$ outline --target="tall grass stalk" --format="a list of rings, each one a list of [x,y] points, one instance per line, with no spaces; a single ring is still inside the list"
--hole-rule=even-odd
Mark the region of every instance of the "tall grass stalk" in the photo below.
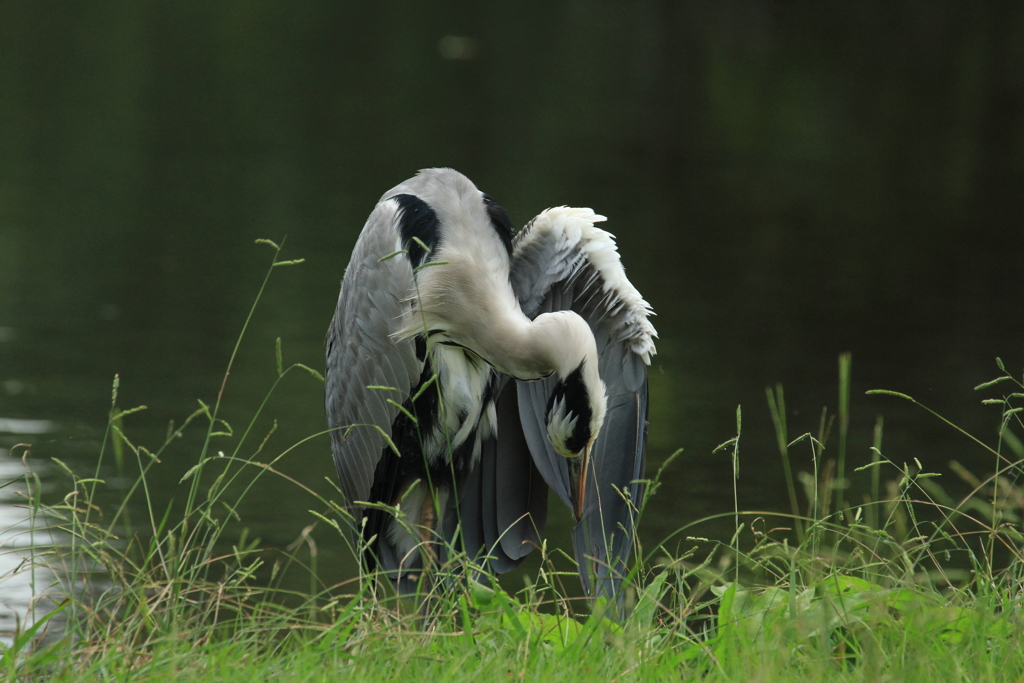
[[[850,418],[849,410],[852,357],[852,353],[846,352],[839,355],[839,398],[838,403],[839,429],[835,501],[837,513],[845,505],[846,477],[846,458],[847,440]]]
[[[870,488],[866,502],[867,518],[868,525],[872,528],[878,528],[878,506],[876,502],[880,500],[881,469],[877,466],[881,459],[882,440],[884,421],[882,416],[878,416],[872,433],[871,462],[871,479]]]
[[[778,383],[773,391],[770,387],[766,387],[766,394],[769,408],[776,436],[777,445],[782,459],[783,472],[790,504],[790,508],[798,539],[802,542],[804,538],[804,533],[796,490],[795,481],[790,464],[786,409],[783,386]]]

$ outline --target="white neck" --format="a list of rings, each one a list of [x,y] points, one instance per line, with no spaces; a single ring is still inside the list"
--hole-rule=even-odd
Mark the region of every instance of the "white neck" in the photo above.
[[[582,363],[596,375],[598,359],[595,339],[587,323],[573,311],[562,311],[540,314],[533,322],[517,310],[506,315],[499,315],[489,320],[481,320],[471,335],[474,349],[499,370],[517,379],[528,380],[538,379],[554,373],[564,378]]]
[[[501,372],[522,380],[540,379],[553,373],[562,380],[582,365],[583,378],[590,400],[590,432],[595,438],[603,423],[606,409],[606,390],[599,373],[599,360],[594,336],[587,322],[573,311],[561,311],[541,314],[532,322],[516,308],[514,315],[499,316],[489,321],[482,320],[473,328],[472,341],[467,345]]]
[[[433,342],[448,341],[468,348],[501,372],[521,380],[535,380],[554,374],[563,379],[583,363],[583,378],[592,395],[595,424],[600,427],[605,411],[605,389],[600,378],[596,342],[588,323],[573,311],[561,311],[541,314],[532,321],[522,313],[508,279],[508,263],[506,258],[488,258],[476,248],[473,240],[447,242],[439,255],[440,264],[425,268],[418,273],[416,294],[410,312],[395,337],[407,339],[429,331]]]

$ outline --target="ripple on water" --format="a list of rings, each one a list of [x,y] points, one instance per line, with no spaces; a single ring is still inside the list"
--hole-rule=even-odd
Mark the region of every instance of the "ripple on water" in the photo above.
[[[10,644],[17,628],[25,629],[52,608],[52,602],[46,597],[58,584],[58,578],[45,562],[42,554],[59,541],[41,516],[34,515],[29,501],[38,493],[47,465],[27,458],[18,457],[20,449],[0,448],[0,642]],[[38,429],[45,423],[52,427],[46,420],[12,420],[0,417],[0,431],[15,432],[8,428],[13,424]],[[17,430],[18,434],[44,434],[47,429],[39,431]]]

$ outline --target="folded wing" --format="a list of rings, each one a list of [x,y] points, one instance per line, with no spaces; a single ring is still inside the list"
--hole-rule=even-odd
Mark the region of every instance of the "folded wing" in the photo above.
[[[589,323],[597,341],[600,374],[608,392],[606,420],[592,448],[583,513],[572,534],[583,587],[590,594],[613,597],[625,575],[645,469],[648,395],[647,368],[653,355],[656,333],[648,318],[653,312],[626,277],[612,235],[595,225],[606,219],[589,209],[559,207],[543,211],[515,237],[511,274],[512,285],[524,313],[532,319],[544,312],[573,310]],[[556,378],[532,382],[517,382],[519,409],[523,435],[538,471],[562,501],[571,509],[568,459],[556,454],[546,436],[545,409]]]
[[[354,519],[357,536],[364,512],[355,502],[371,499],[371,487],[395,487],[397,476],[396,458],[385,458],[388,462],[381,464],[382,456],[389,447],[391,425],[414,385],[420,378],[424,363],[417,355],[414,341],[395,341],[392,337],[399,323],[407,295],[413,286],[413,269],[406,254],[385,258],[397,250],[399,206],[395,203],[382,201],[372,213],[354,249],[341,290],[336,311],[327,335],[326,408],[334,458],[347,506]],[[375,472],[379,469],[392,471],[380,471],[375,485]],[[391,500],[390,495],[382,495],[380,499]]]

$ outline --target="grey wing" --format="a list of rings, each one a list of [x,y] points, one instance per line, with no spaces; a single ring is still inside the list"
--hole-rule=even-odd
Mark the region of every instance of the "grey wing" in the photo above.
[[[573,543],[584,587],[589,593],[609,597],[616,594],[626,571],[637,513],[642,497],[645,468],[648,404],[647,367],[654,348],[656,334],[648,319],[650,308],[625,277],[612,236],[593,224],[604,219],[588,209],[569,209],[562,207],[543,212],[516,237],[511,282],[525,314],[532,319],[544,312],[571,309],[586,319],[594,333],[599,355],[599,371],[607,391],[607,410],[604,424],[592,447],[583,514],[573,531]],[[554,452],[546,436],[545,416],[547,401],[557,380],[553,378],[532,382],[518,382],[520,414],[524,435],[539,471],[566,506],[571,508],[568,460]]]
[[[355,502],[368,500],[379,460],[389,444],[392,423],[422,371],[423,363],[416,355],[415,343],[411,340],[396,342],[391,336],[398,328],[409,294],[413,288],[413,272],[406,254],[385,258],[400,248],[396,224],[398,210],[395,202],[381,201],[371,214],[357,242],[344,277],[335,314],[328,331],[326,346],[325,402],[334,458],[346,503],[358,531],[363,511]]]
[[[505,573],[517,567],[533,549],[540,546],[546,524],[548,487],[535,466],[525,439],[519,414],[516,382],[502,375],[495,378],[497,434],[483,441],[480,458],[463,484],[463,494],[459,505],[465,551],[470,557],[485,562],[494,573]]]

